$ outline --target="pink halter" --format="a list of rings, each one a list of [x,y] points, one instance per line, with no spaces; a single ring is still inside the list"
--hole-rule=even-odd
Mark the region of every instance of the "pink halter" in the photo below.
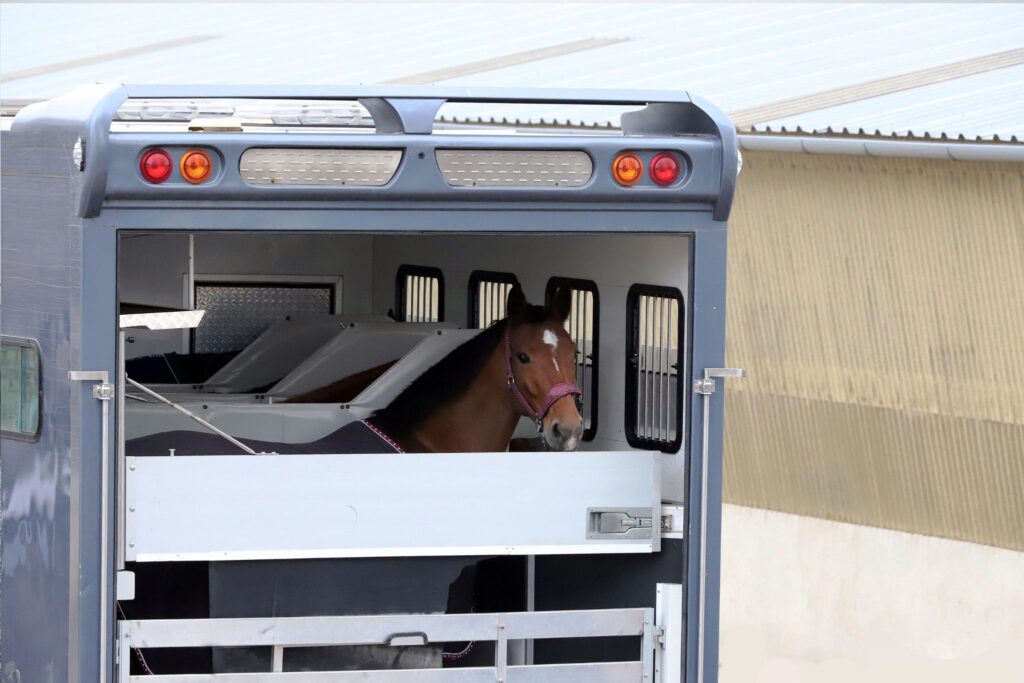
[[[533,420],[537,427],[539,433],[543,428],[542,421],[554,403],[565,396],[572,394],[582,396],[582,392],[575,383],[559,383],[552,386],[548,392],[542,405],[539,410],[534,410],[525,396],[517,386],[512,367],[512,361],[509,329],[506,322],[506,328],[504,338],[507,374],[507,384],[509,390],[524,410],[527,416]]]

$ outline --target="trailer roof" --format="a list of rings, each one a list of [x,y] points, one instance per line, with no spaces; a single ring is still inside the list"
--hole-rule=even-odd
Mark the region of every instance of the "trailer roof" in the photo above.
[[[0,5],[0,95],[5,99],[54,97],[86,82],[165,83],[384,83],[576,88],[638,88],[697,92],[732,113],[741,131],[1024,141],[1024,7],[1010,5],[678,4],[522,4],[404,4],[228,5]],[[451,115],[456,121],[585,126],[617,125],[615,113],[543,102],[528,108],[500,105]]]

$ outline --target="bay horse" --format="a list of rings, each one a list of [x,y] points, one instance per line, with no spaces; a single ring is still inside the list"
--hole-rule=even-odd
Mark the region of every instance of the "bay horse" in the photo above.
[[[571,309],[571,291],[559,287],[547,307],[529,304],[519,283],[512,287],[507,298],[507,316],[465,342],[417,378],[392,401],[365,420],[353,422],[314,442],[289,444],[240,439],[257,453],[487,452],[506,451],[521,416],[532,418],[549,450],[572,451],[578,447],[584,423],[575,399],[581,393],[575,382],[576,345],[563,327]],[[242,451],[217,435],[188,431],[170,431],[130,440],[125,444],[129,455],[165,455],[171,447],[177,455],[232,454]],[[310,392],[322,401],[326,398],[323,388]]]
[[[405,451],[428,452],[479,452],[506,450],[521,416],[532,418],[550,450],[576,450],[583,432],[583,421],[574,398],[581,393],[575,383],[576,345],[563,328],[571,307],[570,290],[559,288],[548,307],[529,305],[519,283],[508,292],[506,319],[498,321],[448,355],[411,384],[386,407],[372,415],[369,422],[393,438]]]

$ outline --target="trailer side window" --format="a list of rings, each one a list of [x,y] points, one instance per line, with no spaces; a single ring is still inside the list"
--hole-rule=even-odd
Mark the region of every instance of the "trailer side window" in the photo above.
[[[468,325],[472,328],[483,329],[489,327],[492,323],[505,317],[508,294],[513,285],[518,281],[516,276],[512,273],[476,270],[470,274],[468,289]]]
[[[559,287],[568,287],[572,294],[572,302],[570,314],[565,326],[567,331],[577,345],[576,369],[577,383],[583,393],[581,397],[581,412],[584,422],[584,431],[582,439],[586,441],[592,440],[596,434],[598,419],[599,320],[599,299],[597,286],[594,281],[560,277],[551,277],[548,281],[545,294],[546,303],[550,303],[551,298]]]
[[[271,325],[290,316],[329,314],[335,310],[335,286],[322,285],[283,283],[244,283],[210,281],[195,284],[195,308],[207,311],[201,323],[193,332],[192,343],[194,353],[223,353],[241,350],[253,341]]]
[[[39,346],[34,340],[6,337],[0,340],[0,434],[4,437],[29,441],[38,441],[40,431],[41,381]]]
[[[627,345],[625,423],[627,441],[633,447],[677,453],[682,441],[683,365],[681,353],[681,342],[684,338],[682,295],[678,289],[648,285],[633,285],[627,294]]]
[[[400,266],[396,274],[395,301],[395,310],[398,320],[406,322],[440,322],[444,320],[444,277],[440,268],[405,264]]]

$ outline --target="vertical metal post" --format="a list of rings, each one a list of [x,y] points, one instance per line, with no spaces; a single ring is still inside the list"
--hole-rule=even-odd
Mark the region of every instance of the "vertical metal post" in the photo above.
[[[710,411],[711,396],[715,393],[716,379],[729,377],[742,378],[747,372],[742,368],[704,368],[704,378],[694,382],[694,390],[702,395],[703,413],[701,476],[701,495],[699,573],[698,598],[698,628],[697,677],[698,683],[704,683],[706,590],[707,574],[707,528],[709,457]]]
[[[681,584],[658,583],[657,589],[655,616],[654,671],[655,680],[659,683],[682,683],[683,679],[682,654],[683,644],[683,604]]]
[[[109,404],[114,394],[114,388],[109,382],[109,372],[104,371],[69,371],[68,376],[69,381],[92,381],[97,383],[92,390],[92,397],[101,401],[101,447],[100,451],[101,471],[100,510],[100,609],[99,638],[100,644],[98,680],[102,683],[108,680],[109,667],[108,617],[113,616],[110,612],[111,603],[108,586],[110,579],[109,567],[110,563],[110,525],[109,512],[110,502],[109,479],[110,474],[109,431]]]
[[[116,505],[115,509],[116,537],[115,551],[117,572],[125,569],[125,527],[126,523],[125,454],[124,406],[125,400],[125,330],[119,330],[118,342],[117,379],[115,392],[116,408],[116,431],[115,435],[116,443],[116,465],[115,469],[116,483]]]
[[[503,613],[498,616],[498,628],[495,647],[495,657],[496,679],[497,683],[506,683],[507,679],[508,649],[506,618]]]
[[[527,555],[527,579],[526,602],[525,608],[527,612],[533,612],[536,608],[535,596],[536,588],[536,555]],[[525,664],[530,665],[534,664],[534,639],[526,639]]]
[[[188,233],[188,242],[187,269],[185,304],[188,310],[195,310],[195,246],[194,233]],[[182,329],[182,353],[187,354],[190,350],[190,340],[191,330],[187,329]]]
[[[129,683],[130,679],[130,665],[131,661],[130,634],[128,630],[128,624],[125,622],[118,622],[117,631],[117,679],[118,683]]]
[[[188,306],[189,310],[195,310],[195,246],[194,233],[189,233],[188,252]]]
[[[654,638],[655,628],[655,616],[654,611],[650,608],[644,608],[644,622],[641,643],[641,658],[643,674],[642,677],[644,683],[652,683],[654,679],[655,642]]]

